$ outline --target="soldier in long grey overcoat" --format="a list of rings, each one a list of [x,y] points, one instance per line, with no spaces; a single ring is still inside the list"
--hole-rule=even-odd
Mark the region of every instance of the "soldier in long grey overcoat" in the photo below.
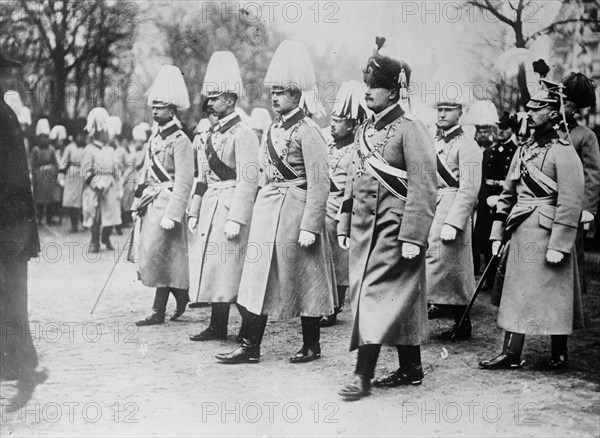
[[[438,102],[438,132],[435,143],[437,154],[438,185],[437,206],[434,221],[429,233],[427,254],[426,258],[427,270],[428,304],[450,306],[457,324],[468,304],[470,295],[475,289],[473,256],[472,251],[472,216],[476,207],[481,184],[483,152],[475,140],[466,136],[459,123],[462,112],[462,104],[455,102]],[[457,339],[468,339],[471,334],[471,322],[468,318],[457,332]],[[450,334],[454,333],[451,329],[440,334],[440,339],[449,339]]]
[[[181,71],[175,66],[162,66],[149,94],[148,102],[153,107],[153,117],[159,126],[149,141],[144,184],[138,186],[132,209],[135,213],[136,219],[141,221],[139,241],[139,276],[144,285],[157,288],[151,316],[135,323],[140,326],[160,324],[164,322],[166,306],[170,292],[176,297],[177,309],[171,319],[176,320],[184,312],[189,299],[188,293],[189,278],[185,213],[193,182],[194,168],[194,158],[192,144],[188,137],[184,134],[176,118],[177,110],[189,108],[189,99]]]
[[[349,250],[351,306],[354,314],[350,350],[358,349],[355,380],[340,391],[340,395],[349,399],[362,397],[368,395],[382,343],[397,347],[400,367],[393,374],[375,382],[376,386],[389,387],[421,383],[423,376],[419,346],[427,339],[425,252],[428,234],[434,216],[437,187],[435,172],[435,151],[432,140],[424,125],[405,113],[399,104],[399,97],[405,93],[410,79],[410,67],[405,63],[376,53],[369,61],[363,77],[367,85],[366,104],[375,114],[358,128],[337,232],[340,245]],[[377,38],[377,48],[381,46],[384,40]]]
[[[260,346],[268,316],[283,318],[301,317],[303,340],[302,348],[289,360],[293,363],[309,362],[320,357],[320,317],[333,313],[335,281],[328,238],[325,226],[326,207],[329,190],[326,145],[318,127],[299,107],[302,90],[314,84],[314,80],[301,84],[284,74],[302,69],[312,71],[312,64],[304,45],[286,40],[277,49],[264,82],[270,84],[273,109],[280,115],[269,127],[265,140],[265,178],[254,205],[247,251],[238,296],[238,303],[242,308],[242,346],[230,353],[216,355],[217,359],[224,363],[258,362],[260,355]]]
[[[567,363],[567,335],[583,324],[577,266],[574,244],[581,215],[584,190],[583,168],[575,150],[568,142],[560,139],[553,126],[560,120],[560,96],[551,91],[539,91],[528,103],[530,125],[534,130],[534,138],[517,150],[499,199],[491,237],[494,253],[498,253],[500,241],[510,236],[506,270],[497,324],[506,331],[503,349],[498,357],[480,362],[481,367],[487,369],[518,368],[521,364],[521,356],[525,335],[552,335],[552,354],[547,366],[552,369],[564,368]]]
[[[190,251],[190,290],[197,295],[196,302],[211,302],[211,318],[209,326],[202,332],[190,337],[191,341],[205,341],[226,338],[230,304],[236,302],[250,227],[253,207],[258,185],[259,170],[258,157],[259,142],[253,130],[243,121],[235,110],[238,99],[237,93],[242,82],[237,61],[231,52],[215,52],[210,59],[204,84],[219,85],[217,89],[207,90],[207,112],[218,117],[217,125],[213,126],[206,137],[201,132],[193,139],[198,158],[198,177],[189,212],[189,229],[197,236]]]

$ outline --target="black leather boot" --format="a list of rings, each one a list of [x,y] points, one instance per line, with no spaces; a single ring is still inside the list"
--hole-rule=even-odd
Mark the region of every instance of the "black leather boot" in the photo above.
[[[267,320],[267,316],[259,315],[246,311],[243,318],[241,331],[248,334],[248,338],[243,338],[241,346],[229,353],[220,353],[215,355],[216,359],[222,363],[229,364],[254,363],[258,363],[260,359],[260,347],[266,326]]]
[[[479,366],[484,369],[492,370],[503,369],[517,369],[521,367],[523,363],[520,358],[524,343],[525,335],[507,331],[505,334],[504,344],[503,349],[501,354],[492,359],[479,362]]]
[[[567,335],[551,335],[551,358],[547,364],[546,363],[546,368],[550,370],[560,370],[568,367],[568,349],[567,345],[568,339]]]
[[[110,237],[112,233],[112,227],[103,227],[102,229],[101,242],[105,245],[108,250],[114,250],[114,248],[110,240]]]
[[[79,218],[79,210],[76,208],[69,208],[69,214],[71,225],[70,233],[77,233],[79,230],[78,226]]]
[[[397,346],[399,361],[399,365],[398,369],[386,377],[374,381],[372,386],[379,387],[393,387],[409,385],[421,385],[424,377],[421,361],[420,346],[402,345]]]
[[[290,358],[290,363],[303,363],[310,362],[321,357],[320,338],[320,317],[301,317],[301,321],[303,338],[303,346],[294,356]]]
[[[227,337],[227,330],[230,306],[230,303],[213,303],[211,306],[211,319],[208,327],[199,334],[190,336],[190,341],[198,341],[225,340]]]
[[[91,237],[89,251],[91,253],[98,253],[100,250],[100,225],[96,223],[95,223],[90,227]]]
[[[443,308],[441,305],[437,305],[429,303],[428,306],[428,319],[432,320],[433,319],[437,319],[445,316],[445,313]]]
[[[164,323],[166,308],[170,292],[169,288],[157,288],[155,293],[155,297],[152,309],[152,314],[144,319],[136,322],[135,324],[138,326],[147,326],[160,324]]]
[[[449,340],[453,341],[458,340],[466,340],[470,339],[472,331],[471,321],[469,316],[467,316],[459,328],[458,325],[467,307],[468,306],[452,306],[453,316],[454,316],[455,324],[450,329],[443,332],[439,335],[439,339],[444,340]]]
[[[240,328],[238,333],[235,338],[237,343],[242,343],[243,338],[247,338],[248,334],[243,330],[245,328],[244,324],[240,324]],[[246,308],[238,304],[236,304],[236,306],[238,310],[243,321],[247,312]]]
[[[175,298],[176,302],[176,310],[170,319],[171,321],[175,321],[185,312],[188,302],[190,301],[188,291],[185,289],[170,288],[170,292],[172,293]]]

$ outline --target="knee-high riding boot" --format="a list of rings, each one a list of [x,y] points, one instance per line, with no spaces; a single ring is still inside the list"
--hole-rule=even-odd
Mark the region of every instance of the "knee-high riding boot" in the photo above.
[[[139,326],[144,326],[155,325],[164,323],[166,308],[170,291],[169,288],[161,287],[156,289],[154,301],[152,308],[152,314],[148,317],[135,323]]]

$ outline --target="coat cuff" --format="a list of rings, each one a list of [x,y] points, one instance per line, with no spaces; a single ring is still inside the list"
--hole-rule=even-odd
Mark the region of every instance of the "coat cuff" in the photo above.
[[[568,254],[572,251],[576,237],[578,228],[558,223],[555,222],[552,227],[550,238],[548,245],[548,249],[562,252]]]
[[[497,220],[493,222],[492,229],[489,240],[502,240],[504,235],[505,226],[504,225],[504,221],[501,221]]]

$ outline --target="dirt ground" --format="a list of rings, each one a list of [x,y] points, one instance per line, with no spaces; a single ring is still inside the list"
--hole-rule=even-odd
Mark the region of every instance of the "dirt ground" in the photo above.
[[[43,251],[38,261],[31,261],[29,294],[31,330],[42,364],[50,377],[36,388],[31,400],[25,403],[15,402],[15,382],[1,382],[1,436],[462,436],[575,436],[596,437],[600,435],[599,373],[600,365],[600,253],[589,252],[587,264],[589,291],[584,297],[587,326],[570,339],[571,370],[558,374],[542,371],[542,364],[549,355],[549,338],[532,336],[525,341],[525,369],[493,372],[478,369],[477,362],[500,351],[501,333],[495,323],[496,310],[486,294],[480,296],[473,313],[474,335],[470,342],[444,343],[433,338],[422,348],[426,377],[422,386],[381,390],[375,388],[371,396],[357,402],[342,402],[336,391],[351,377],[356,354],[348,352],[351,316],[348,306],[342,313],[338,325],[322,330],[322,359],[308,364],[289,365],[288,358],[300,347],[299,321],[269,321],[260,364],[224,365],[217,363],[213,354],[236,348],[234,339],[240,319],[236,309],[231,312],[229,338],[226,342],[191,343],[187,337],[206,328],[210,309],[189,309],[180,321],[139,329],[131,323],[148,314],[154,293],[136,280],[135,265],[119,261],[109,287],[92,316],[89,312],[114,262],[117,253],[103,249],[97,260],[84,257],[88,233],[66,234],[67,225],[41,229]],[[396,369],[397,358],[393,349],[384,347],[376,373],[380,376]],[[430,333],[434,335],[451,322],[445,319],[430,321]],[[113,239],[122,248],[126,235]],[[174,298],[169,299],[169,313],[174,309]]]

